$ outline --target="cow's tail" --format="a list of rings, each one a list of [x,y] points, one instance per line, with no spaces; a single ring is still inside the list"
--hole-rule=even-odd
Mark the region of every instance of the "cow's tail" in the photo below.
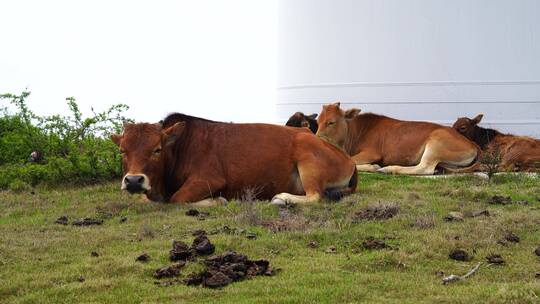
[[[447,173],[472,173],[476,171],[480,168],[481,164],[482,156],[482,152],[481,148],[477,145],[475,145],[477,150],[477,154],[471,165],[464,167],[459,168],[448,166],[445,164],[440,163],[439,166],[443,168]]]
[[[350,179],[347,187],[339,189],[329,189],[325,190],[324,194],[325,198],[326,198],[332,201],[337,201],[344,197],[349,195],[355,192],[357,187],[358,181],[358,173],[355,165],[354,167],[353,174]]]

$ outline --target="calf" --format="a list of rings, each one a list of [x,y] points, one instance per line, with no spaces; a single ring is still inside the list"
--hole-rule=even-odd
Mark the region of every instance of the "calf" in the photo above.
[[[316,119],[317,115],[318,114],[312,114],[308,116],[304,114],[301,112],[297,112],[291,116],[288,120],[286,124],[286,126],[296,127],[300,128],[301,127],[305,127],[310,129],[313,134],[317,133],[318,128],[318,124]]]
[[[377,171],[387,173],[416,174],[434,174],[437,165],[450,172],[464,172],[471,171],[477,168],[479,164],[477,160],[481,153],[479,147],[451,128],[427,122],[403,121],[371,113],[359,114],[360,109],[352,109],[345,112],[340,107],[340,103],[325,105],[318,119],[319,128],[316,135],[340,147],[353,158],[359,171]]]
[[[499,158],[499,167],[503,170],[538,171],[540,168],[540,140],[529,137],[503,134],[496,130],[478,126],[483,117],[482,113],[471,119],[466,117],[458,118],[452,127],[466,137],[479,145],[486,154],[492,154]]]

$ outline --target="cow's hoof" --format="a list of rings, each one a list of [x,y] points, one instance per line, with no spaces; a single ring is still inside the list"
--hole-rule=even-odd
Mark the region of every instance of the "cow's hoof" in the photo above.
[[[377,172],[386,174],[391,172],[385,167],[382,168],[380,168],[376,170]]]
[[[271,204],[273,205],[282,206],[286,206],[287,204],[288,203],[284,200],[280,198],[275,197],[271,200]]]
[[[228,200],[226,198],[222,197],[218,197],[217,200],[220,206],[221,205],[226,205],[228,204]]]

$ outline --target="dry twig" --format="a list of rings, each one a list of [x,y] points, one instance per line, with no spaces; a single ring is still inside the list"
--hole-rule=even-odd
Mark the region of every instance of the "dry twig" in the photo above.
[[[445,285],[456,281],[463,280],[474,274],[480,267],[482,263],[480,261],[476,266],[472,268],[469,272],[462,276],[454,275],[453,274],[447,277],[443,278],[443,284]]]

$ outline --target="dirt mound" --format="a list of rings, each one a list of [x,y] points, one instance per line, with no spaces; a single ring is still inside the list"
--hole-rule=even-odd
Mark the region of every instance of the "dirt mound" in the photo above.
[[[206,269],[199,273],[190,273],[184,282],[188,285],[201,285],[210,288],[217,288],[225,286],[233,282],[261,275],[273,275],[274,273],[267,260],[249,260],[246,255],[230,251],[220,255],[208,257],[204,262]]]
[[[357,222],[365,220],[386,220],[391,218],[395,216],[399,211],[399,206],[396,204],[392,204],[379,203],[377,204],[367,205],[362,209],[354,214],[353,221]]]

